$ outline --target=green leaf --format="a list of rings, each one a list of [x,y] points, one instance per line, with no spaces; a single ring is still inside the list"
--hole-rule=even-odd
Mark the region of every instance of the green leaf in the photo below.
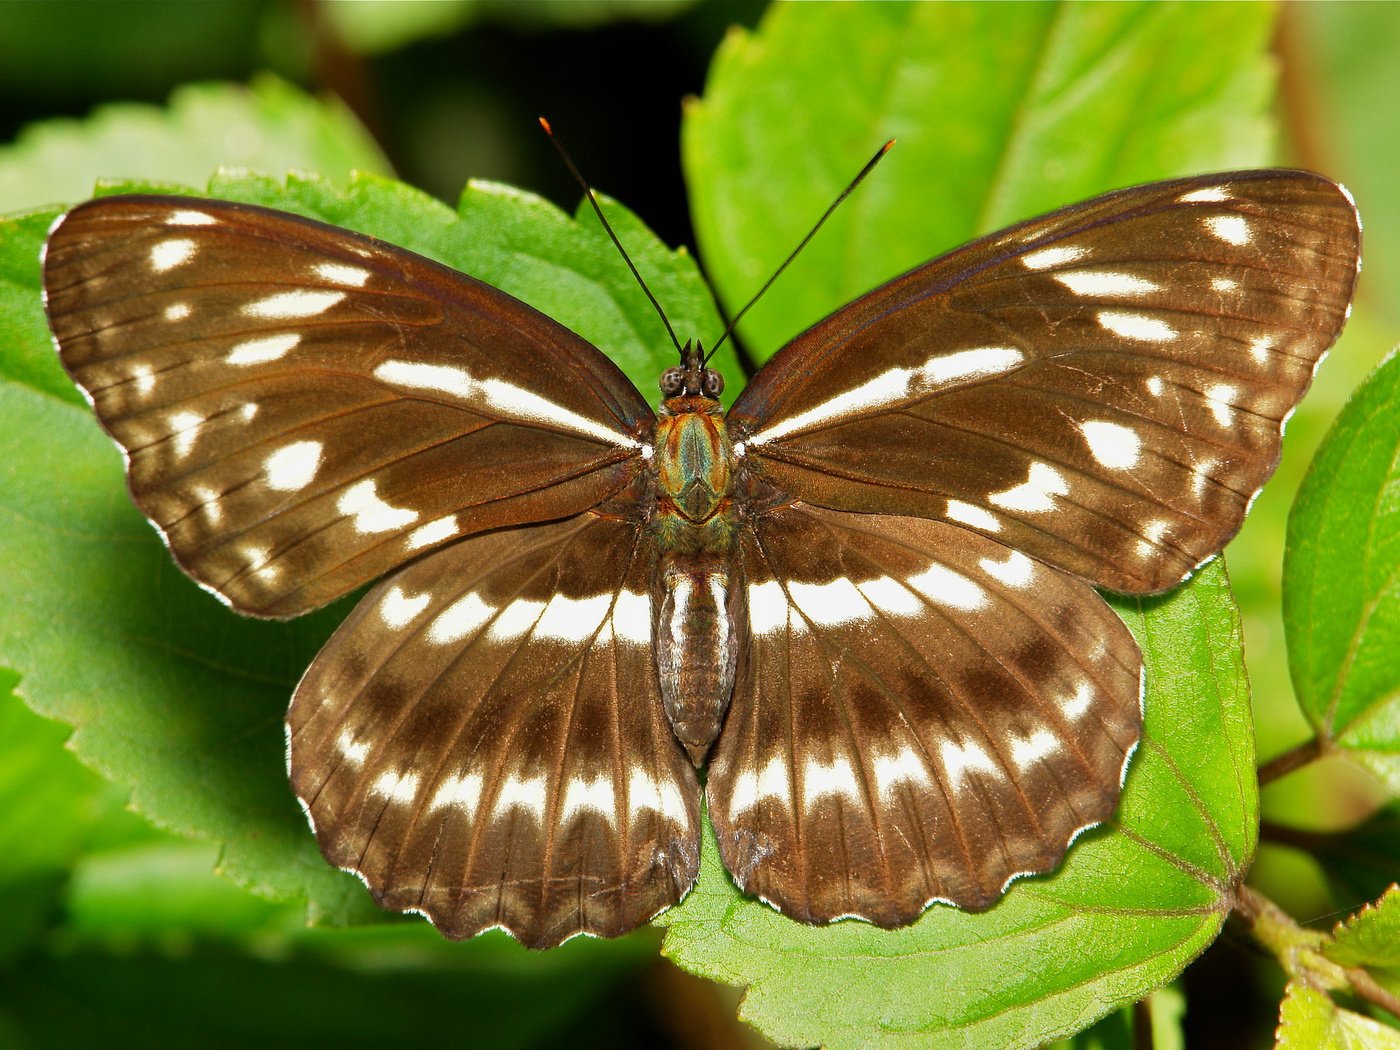
[[[323,16],[348,48],[359,53],[384,52],[420,39],[446,35],[474,22],[493,21],[537,30],[554,28],[595,26],[622,20],[660,20],[678,15],[694,5],[695,0],[534,0],[526,5],[513,0],[437,0],[433,3],[404,3],[399,0],[331,0],[323,5]]]
[[[248,621],[233,615],[182,577],[126,495],[119,455],[58,371],[38,306],[37,251],[51,216],[38,214],[0,226],[0,303],[27,304],[0,317],[11,337],[0,350],[0,460],[5,471],[0,503],[6,513],[0,531],[0,660],[22,673],[21,694],[36,710],[76,726],[71,747],[87,764],[132,791],[132,806],[160,826],[220,844],[222,869],[241,884],[276,899],[307,898],[313,918],[346,922],[377,916],[360,883],[324,864],[286,783],[281,720],[294,684],[348,604],[287,624]],[[224,176],[210,186],[221,197],[277,206],[389,239],[486,279],[553,314],[620,360],[636,381],[655,390],[655,377],[675,358],[649,306],[594,220],[574,221],[533,196],[492,186],[470,187],[458,213],[410,188],[371,176],[356,176],[344,190],[319,179],[275,180]],[[677,318],[712,331],[720,325],[692,259],[664,248],[629,214],[609,203],[638,260],[665,290]]]
[[[758,361],[825,314],[884,280],[982,233],[1109,189],[1180,174],[1257,164],[1267,158],[1273,132],[1267,115],[1273,75],[1268,49],[1273,13],[1263,5],[1061,4],[1000,5],[876,4],[830,6],[774,5],[756,33],[732,32],[713,60],[703,100],[688,107],[683,132],[683,153],[697,234],[710,277],[731,310],[752,295],[879,144],[893,135],[898,145],[745,320],[742,330]]]
[[[1276,1047],[1280,1050],[1400,1050],[1400,1032],[1355,1012],[1339,1008],[1324,992],[1295,983],[1289,983],[1282,1005]]]
[[[999,904],[981,915],[936,905],[912,927],[888,932],[854,921],[821,928],[804,927],[737,893],[721,868],[713,839],[705,839],[700,883],[683,904],[659,918],[669,928],[663,951],[681,966],[710,979],[748,986],[740,1015],[779,1044],[879,1047],[918,1038],[926,1046],[1034,1046],[1074,1031],[1170,980],[1215,937],[1232,905],[1232,890],[1250,864],[1255,843],[1257,792],[1247,689],[1240,657],[1239,627],[1223,570],[1216,563],[1201,572],[1194,584],[1155,601],[1118,603],[1143,648],[1149,685],[1144,738],[1131,765],[1118,815],[1107,827],[1085,834],[1053,876],[1018,881]]]
[[[260,171],[279,176],[290,170],[316,171],[342,184],[353,170],[388,173],[388,163],[367,131],[341,102],[333,98],[315,98],[268,74],[246,86],[227,84],[190,85],[177,90],[165,107],[128,103],[108,103],[83,120],[59,119],[25,127],[13,144],[0,148],[0,212],[86,199],[99,179],[132,179],[202,185],[216,168],[224,167]]]
[[[73,939],[129,943],[139,940],[211,938],[279,926],[289,907],[251,894],[215,873],[219,863],[218,848],[211,843],[161,836],[156,839],[89,853],[76,866],[65,896],[65,934]]]
[[[1156,1050],[1184,1050],[1185,1045],[1181,1022],[1186,1010],[1185,997],[1177,987],[1169,985],[1155,991],[1139,1004],[1124,1006],[1074,1036],[1047,1045],[1047,1050],[1132,1050],[1136,1047],[1146,1045]],[[1149,1029],[1143,1033],[1141,1025],[1145,1017]],[[1139,1010],[1140,1005],[1146,1007],[1145,1012]]]
[[[1400,608],[1400,355],[1391,355],[1350,399],[1313,461],[1290,516],[1284,570],[1284,617],[1292,677],[1301,708],[1322,740],[1377,774],[1394,794],[1400,794]]]
[[[572,1048],[618,1047],[636,1024],[624,1011],[608,1010],[605,998],[636,966],[638,955],[597,943],[572,943],[546,956],[486,950],[507,947],[498,943],[450,944],[422,925],[338,932],[334,951],[270,940],[248,952],[241,945],[170,939],[160,945],[116,944],[111,950],[80,943],[51,954],[35,954],[0,972],[0,1046],[84,1050],[93,1047],[196,1047],[238,1050],[251,1046],[380,1050],[396,1046],[523,1048],[566,1045]]]
[[[1290,826],[1270,825],[1265,817],[1265,843],[1289,847],[1301,852],[1319,865],[1332,888],[1332,897],[1339,907],[1349,907],[1354,901],[1377,899],[1394,882],[1400,870],[1400,802],[1392,802],[1353,827],[1338,831],[1307,831]],[[1345,803],[1351,800],[1344,798],[1338,801]]]
[[[71,866],[99,823],[121,807],[122,797],[87,769],[62,747],[71,730],[32,713],[12,692],[16,676],[5,670],[0,698],[0,917],[0,961],[11,956],[36,934],[57,902]]]
[[[172,83],[214,76],[230,76],[257,65],[257,44],[269,6],[252,0],[226,0],[220,3],[181,4],[177,9],[161,0],[128,0],[122,3],[26,3],[7,5],[0,41],[0,92],[9,100],[37,100],[54,109],[84,94],[115,96],[150,96]]]
[[[1384,987],[1394,995],[1400,995],[1400,886],[1393,885],[1378,901],[1369,905],[1337,926],[1330,943],[1324,946],[1323,951],[1328,958],[1342,966],[1364,968]]]
[[[1320,144],[1329,163],[1342,171],[1366,221],[1365,285],[1373,290],[1395,288],[1400,282],[1400,195],[1395,192],[1394,173],[1400,169],[1400,141],[1393,133],[1394,100],[1400,88],[1400,69],[1393,57],[1400,52],[1400,21],[1388,4],[1288,4],[1287,34],[1279,51],[1300,60],[1291,72],[1308,103],[1312,134],[1322,133]],[[1385,316],[1385,324],[1392,332],[1400,317],[1400,304],[1392,294],[1371,294],[1366,307]],[[1323,127],[1317,116],[1329,115]]]

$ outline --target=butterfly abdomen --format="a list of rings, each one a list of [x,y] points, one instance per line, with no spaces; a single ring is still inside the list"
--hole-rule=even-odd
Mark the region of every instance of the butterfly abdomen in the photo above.
[[[678,397],[667,400],[658,418],[655,455],[656,507],[653,522],[659,550],[652,594],[658,674],[665,710],[673,731],[697,766],[702,763],[717,735],[732,693],[741,639],[743,590],[735,558],[736,514],[733,499],[733,453],[719,404],[711,399]]]

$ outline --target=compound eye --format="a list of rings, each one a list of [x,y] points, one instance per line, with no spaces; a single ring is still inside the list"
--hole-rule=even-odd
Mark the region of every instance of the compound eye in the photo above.
[[[707,369],[703,372],[702,387],[704,395],[713,399],[718,397],[724,389],[724,381],[722,375],[715,370]]]
[[[680,393],[684,384],[684,370],[678,367],[671,367],[663,372],[659,381],[660,391],[667,397],[673,397]]]

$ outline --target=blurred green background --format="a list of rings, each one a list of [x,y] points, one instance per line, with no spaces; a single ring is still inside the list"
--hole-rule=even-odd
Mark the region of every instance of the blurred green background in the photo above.
[[[468,177],[511,182],[572,210],[578,192],[534,123],[545,113],[595,185],[634,209],[669,245],[694,244],[678,151],[683,98],[702,93],[709,59],[731,26],[757,26],[766,5],[755,1],[618,0],[367,2],[54,3],[0,4],[0,143],[0,214],[84,198],[98,176],[156,178],[201,186],[220,161],[277,173],[341,148],[347,163],[393,174],[453,204]],[[0,1047],[113,1045],[375,1045],[433,1037],[463,1045],[760,1045],[733,1017],[738,994],[687,977],[657,957],[658,936],[646,931],[617,944],[572,943],[557,953],[531,956],[496,938],[449,946],[416,922],[355,930],[305,929],[299,908],[265,902],[217,875],[214,849],[160,832],[125,810],[125,797],[62,750],[66,727],[38,719],[11,694],[18,677],[0,679],[0,1000]],[[1244,618],[1261,758],[1271,757],[1310,735],[1292,700],[1277,602],[1286,511],[1313,449],[1346,396],[1400,332],[1400,199],[1400,8],[1390,4],[1300,3],[1278,9],[1280,161],[1317,169],[1349,184],[1367,221],[1366,266],[1355,318],[1292,424],[1281,477],[1268,487],[1227,557]],[[1268,1033],[1276,1003],[1273,970],[1260,967],[1254,1002],[1243,1002],[1237,973],[1250,959],[1226,938],[1185,975],[1190,1046],[1243,1046]],[[1348,826],[1372,813],[1379,797],[1366,777],[1341,763],[1322,763],[1267,790],[1265,819],[1316,831]],[[1301,921],[1322,920],[1342,906],[1299,853],[1265,845],[1252,880]],[[264,73],[344,102],[343,123],[288,115],[283,139],[190,85],[219,80],[257,84],[250,108],[297,113],[296,96]]]

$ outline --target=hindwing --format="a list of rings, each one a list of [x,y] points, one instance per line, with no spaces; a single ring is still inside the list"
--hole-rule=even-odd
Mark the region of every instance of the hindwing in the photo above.
[[[1126,626],[1089,585],[990,539],[941,522],[896,516],[851,514],[798,506],[762,517],[744,532],[742,547],[750,632],[748,659],[709,767],[706,798],[726,866],[740,887],[808,923],[857,916],[887,927],[909,923],[935,899],[977,909],[994,903],[1012,877],[1053,868],[1075,835],[1113,813],[1128,758],[1140,734],[1141,656]]]
[[[498,925],[531,947],[549,947],[581,932],[615,937],[680,900],[698,874],[699,788],[694,770],[663,715],[652,652],[649,589],[652,558],[638,524],[590,513],[552,524],[486,533],[446,547],[391,575],[371,590],[318,656],[298,686],[288,717],[289,763],[294,788],[330,861],[360,874],[385,907],[423,912],[448,936],[461,939]]]

